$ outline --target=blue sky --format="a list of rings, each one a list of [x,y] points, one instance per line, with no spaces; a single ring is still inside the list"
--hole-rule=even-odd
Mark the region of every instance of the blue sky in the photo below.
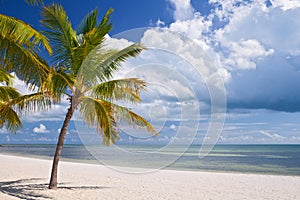
[[[299,90],[300,82],[300,6],[299,0],[255,0],[251,1],[233,0],[155,0],[151,1],[129,0],[123,3],[116,0],[101,0],[73,1],[54,1],[62,4],[75,28],[85,14],[98,6],[101,17],[108,8],[112,7],[115,11],[112,16],[113,29],[106,42],[115,48],[124,47],[130,43],[131,36],[136,34],[136,28],[149,27],[154,29],[143,30],[139,40],[152,48],[136,59],[130,60],[124,64],[124,68],[116,76],[134,75],[143,78],[149,83],[149,94],[143,94],[144,102],[141,106],[133,109],[141,114],[151,121],[157,129],[161,130],[159,138],[150,137],[139,132],[125,129],[120,142],[151,142],[155,143],[184,142],[192,142],[201,143],[204,138],[213,137],[209,131],[210,124],[219,128],[219,124],[224,125],[221,134],[218,138],[218,143],[300,143],[300,94]],[[65,101],[60,105],[54,105],[52,111],[24,116],[24,129],[14,136],[5,130],[1,130],[0,137],[0,143],[55,143],[66,109],[67,105]],[[39,7],[30,7],[21,0],[16,1],[0,0],[0,12],[12,16],[22,19],[36,28],[41,29],[39,22],[40,18]],[[80,140],[75,122],[71,125],[67,139],[67,143],[78,143]],[[221,106],[224,95],[226,99],[226,111],[225,124],[218,113],[211,110],[215,101],[215,107]],[[28,92],[20,80],[16,80],[15,85],[23,92]],[[130,31],[120,35],[117,40],[111,37],[123,31]],[[46,6],[51,1],[45,1]],[[181,33],[180,36],[171,33]]]

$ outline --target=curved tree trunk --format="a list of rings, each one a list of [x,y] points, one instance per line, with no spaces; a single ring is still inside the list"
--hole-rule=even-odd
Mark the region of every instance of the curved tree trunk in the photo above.
[[[73,106],[71,102],[71,105],[67,113],[62,127],[60,133],[57,145],[56,150],[53,161],[51,176],[49,186],[48,188],[51,189],[57,189],[57,178],[58,164],[62,150],[65,138],[68,128],[69,123],[73,115],[75,109],[74,104]]]

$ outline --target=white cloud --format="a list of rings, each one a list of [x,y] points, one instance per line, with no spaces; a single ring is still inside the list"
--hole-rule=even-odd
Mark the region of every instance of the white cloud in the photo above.
[[[240,69],[256,69],[256,63],[254,62],[260,59],[263,59],[263,57],[271,55],[274,53],[274,49],[270,49],[266,50],[257,40],[251,39],[253,40],[242,40],[238,42],[231,42],[229,47],[227,48],[231,50],[231,52],[228,57],[224,59],[225,64],[228,66],[234,67]]]
[[[272,4],[273,7],[279,7],[283,10],[286,11],[291,9],[295,9],[300,7],[300,1],[298,0],[270,0]]]
[[[259,133],[265,136],[275,140],[281,140],[286,138],[276,133],[270,133],[266,131],[261,130],[260,132],[259,130]]]
[[[171,124],[169,128],[173,130],[176,130],[176,126],[177,125],[173,124],[172,125]]]
[[[160,20],[159,18],[155,24],[157,27],[165,26],[165,22]]]
[[[198,13],[196,13],[193,18],[188,20],[182,21],[177,21],[171,24],[169,28],[170,31],[172,31],[184,34],[192,39],[201,39],[201,35],[209,30],[209,28],[212,24],[212,22],[204,19],[205,18]]]
[[[174,19],[177,20],[185,20],[193,18],[194,9],[193,8],[191,5],[191,0],[169,0],[174,6],[175,7],[174,14]]]
[[[17,91],[24,95],[27,94],[29,94],[35,91],[31,91],[27,85],[26,86],[25,82],[19,79],[13,71],[11,74],[13,77],[12,83],[13,87],[14,87],[18,90]]]
[[[119,50],[129,46],[133,44],[133,42],[131,42],[125,39],[121,38],[119,39],[113,38],[108,35],[105,36],[104,47],[115,49],[119,49]],[[123,34],[126,35],[126,33]]]
[[[33,130],[34,133],[49,133],[49,131],[46,127],[45,125],[41,124],[40,123],[39,127],[35,127]]]

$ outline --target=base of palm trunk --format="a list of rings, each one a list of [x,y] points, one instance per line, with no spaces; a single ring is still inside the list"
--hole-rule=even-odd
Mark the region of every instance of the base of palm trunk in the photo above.
[[[51,185],[47,188],[50,189],[57,189],[57,186],[53,186]]]

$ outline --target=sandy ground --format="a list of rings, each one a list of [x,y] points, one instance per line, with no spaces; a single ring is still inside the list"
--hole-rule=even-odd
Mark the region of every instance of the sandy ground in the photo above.
[[[128,199],[132,200],[139,199],[151,200],[168,199],[218,199],[229,200],[258,199],[283,200],[300,199],[300,177],[286,176],[262,175],[245,174],[221,173],[162,170],[156,172],[137,175],[118,171],[99,165],[64,162],[60,162],[59,169],[59,189],[55,190],[48,190],[47,185],[49,178],[51,166],[51,161],[13,156],[0,155],[0,199],[74,199],[116,199],[121,200]]]

